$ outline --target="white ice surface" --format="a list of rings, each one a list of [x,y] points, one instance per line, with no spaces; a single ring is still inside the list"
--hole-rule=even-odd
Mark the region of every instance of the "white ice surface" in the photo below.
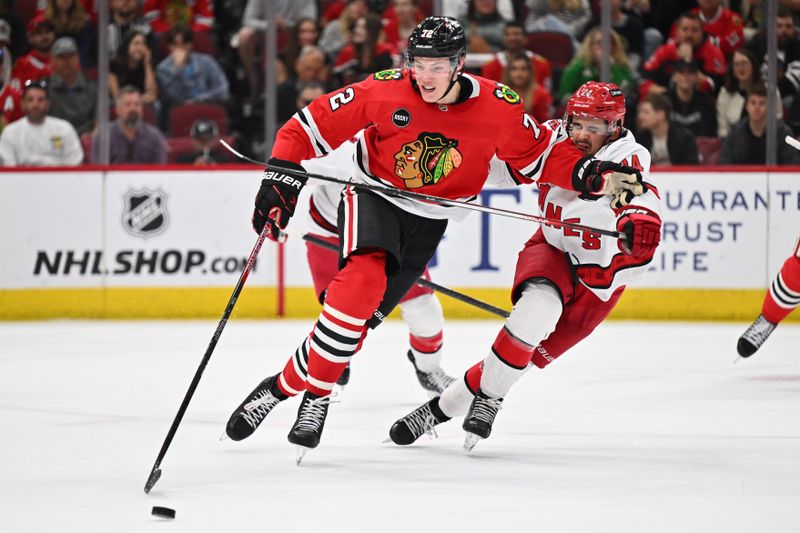
[[[143,493],[144,483],[217,322],[80,322],[0,323],[0,532],[186,532],[319,531],[386,532],[469,531],[782,533],[800,531],[800,327],[782,324],[757,355],[734,364],[736,339],[747,325],[628,323],[609,323],[546,370],[529,372],[507,398],[492,435],[467,456],[461,449],[460,419],[441,426],[438,440],[422,439],[409,448],[382,443],[392,422],[426,400],[405,357],[406,331],[401,322],[389,322],[373,334],[354,361],[351,383],[331,410],[321,445],[297,467],[286,434],[296,412],[297,400],[280,405],[248,441],[218,442],[228,415],[259,380],[278,370],[309,328],[311,322],[229,322],[162,466],[163,476],[149,496]],[[444,366],[455,375],[483,356],[497,332],[497,321],[447,323]],[[153,504],[177,509],[174,522],[150,516]]]

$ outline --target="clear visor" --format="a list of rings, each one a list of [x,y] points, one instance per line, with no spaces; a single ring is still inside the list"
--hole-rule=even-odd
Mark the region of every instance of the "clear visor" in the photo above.
[[[568,134],[579,133],[587,133],[593,135],[608,135],[617,129],[617,124],[611,124],[606,120],[601,118],[584,115],[573,114],[567,117],[567,128]]]
[[[459,61],[457,57],[444,57],[440,58],[412,56],[409,52],[405,57],[404,66],[417,78],[422,76],[445,77],[449,77],[455,70],[458,66]]]

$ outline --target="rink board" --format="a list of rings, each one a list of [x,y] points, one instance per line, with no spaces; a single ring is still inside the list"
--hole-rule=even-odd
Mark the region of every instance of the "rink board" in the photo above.
[[[221,314],[256,238],[249,226],[252,199],[261,176],[257,169],[226,167],[212,171],[168,167],[155,170],[75,170],[3,172],[0,176],[0,275],[0,319],[85,318],[214,318]],[[640,284],[628,290],[612,316],[616,318],[667,319],[749,320],[757,313],[767,286],[790,251],[800,229],[800,186],[795,169],[698,172],[698,170],[653,173],[663,199],[663,242],[650,270]],[[530,223],[473,213],[462,223],[451,223],[429,269],[434,280],[506,309],[517,252],[536,227]],[[255,318],[278,316],[279,270],[275,243],[266,243],[233,316]],[[318,313],[305,260],[305,244],[295,235],[285,244],[285,316],[310,318]],[[479,201],[497,207],[535,213],[537,193],[533,188],[485,189]],[[442,296],[448,318],[486,317],[484,312]],[[306,193],[289,228],[296,234],[309,227]]]

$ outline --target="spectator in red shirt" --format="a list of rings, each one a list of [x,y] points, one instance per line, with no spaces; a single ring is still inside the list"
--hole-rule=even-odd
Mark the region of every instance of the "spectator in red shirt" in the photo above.
[[[665,93],[676,64],[680,61],[697,63],[700,71],[697,77],[698,90],[711,93],[715,93],[721,85],[727,69],[727,63],[722,51],[704,35],[701,18],[695,13],[686,13],[678,19],[675,37],[657,49],[655,53],[644,63],[643,72],[645,79],[640,88],[640,99],[644,100],[649,93]]]
[[[195,32],[212,31],[214,22],[213,3],[208,0],[145,0],[143,7],[144,18],[149,22],[154,32],[159,33],[165,33],[178,24],[182,24],[189,27]]]
[[[505,69],[503,82],[522,98],[524,107],[527,113],[531,114],[539,123],[544,122],[553,117],[553,99],[549,91],[537,83],[533,65],[524,53],[516,53],[509,56],[507,65]]]
[[[727,59],[732,53],[744,44],[743,25],[742,18],[735,12],[721,6],[721,0],[698,0],[698,7],[692,11],[698,14],[703,24],[703,29],[714,44],[720,48]]]
[[[27,31],[28,41],[32,51],[16,60],[12,72],[12,83],[17,89],[21,89],[28,80],[36,80],[50,76],[52,69],[51,55],[50,51],[55,39],[54,25],[42,16],[36,16],[29,21]]]
[[[549,91],[552,87],[552,69],[549,60],[538,54],[526,49],[527,36],[523,24],[516,22],[509,22],[505,25],[503,37],[503,50],[494,54],[494,59],[481,67],[481,76],[501,82],[510,55],[524,53],[532,64],[532,69],[535,73],[537,85]]]

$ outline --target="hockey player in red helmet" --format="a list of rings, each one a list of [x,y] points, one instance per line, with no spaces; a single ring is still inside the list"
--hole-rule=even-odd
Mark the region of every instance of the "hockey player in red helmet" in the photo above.
[[[503,160],[520,173],[522,182],[546,182],[598,198],[628,190],[640,194],[644,189],[638,169],[586,157],[570,143],[559,142],[564,135],[542,127],[524,111],[518,95],[506,87],[463,72],[466,43],[463,25],[454,18],[436,16],[423,19],[409,38],[409,68],[384,71],[320,97],[294,115],[278,132],[269,163],[256,198],[252,221],[257,233],[266,227],[272,239],[288,224],[306,181],[300,161],[323,156],[356,136],[356,155],[350,170],[353,183],[370,183],[398,189],[419,189],[432,196],[469,201],[481,191],[493,156]],[[352,357],[360,350],[368,330],[387,316],[414,283],[432,257],[450,218],[462,218],[461,210],[347,186],[339,203],[337,229],[341,243],[338,272],[328,286],[322,313],[280,372],[263,380],[231,414],[225,432],[233,441],[248,438],[276,406],[293,396],[303,395],[297,417],[287,437],[302,452],[319,444],[327,414],[331,390]]]
[[[396,444],[411,444],[424,433],[453,417],[466,414],[462,427],[466,432],[464,447],[468,452],[480,440],[490,435],[494,419],[512,385],[532,366],[542,369],[590,334],[611,312],[626,286],[640,278],[648,269],[660,240],[660,203],[658,192],[649,175],[650,155],[623,126],[626,100],[618,87],[609,83],[587,82],[568,101],[564,120],[549,121],[546,126],[556,132],[565,127],[575,145],[588,156],[636,167],[642,172],[648,191],[638,196],[622,194],[599,198],[549,184],[540,183],[539,205],[546,218],[576,221],[591,227],[615,229],[625,234],[624,240],[544,223],[525,245],[519,255],[511,297],[515,306],[485,357],[466,372],[464,379],[456,379],[441,395],[396,421],[390,430],[390,437]]]
[[[625,99],[621,90],[615,84],[590,81],[581,86],[568,101],[565,112],[566,130],[580,150],[587,154],[594,154],[604,145],[618,139],[622,132],[622,126],[625,115]],[[577,128],[572,128],[577,118]]]

